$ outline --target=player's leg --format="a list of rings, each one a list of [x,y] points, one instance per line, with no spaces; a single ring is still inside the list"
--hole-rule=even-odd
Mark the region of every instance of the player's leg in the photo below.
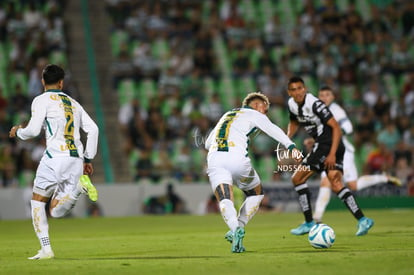
[[[376,185],[387,183],[389,182],[397,186],[401,186],[402,184],[400,180],[398,178],[386,175],[387,174],[379,174],[377,175],[364,175],[358,178],[354,183],[350,183],[349,185],[350,189],[356,191],[370,187]]]
[[[82,186],[79,180],[83,171],[83,160],[76,158],[71,158],[70,160],[66,159],[62,161],[56,160],[56,172],[59,179],[58,187],[55,192],[52,198],[50,205],[50,213],[52,217],[56,218],[60,218],[65,216],[72,210],[81,194],[83,190]]]
[[[239,213],[238,220],[240,228],[241,227],[245,227],[247,224],[253,217],[257,212],[259,208],[264,196],[263,193],[262,185],[260,184],[258,185],[252,189],[245,191],[244,192],[246,196],[246,198],[240,208]]]
[[[342,172],[339,170],[329,170],[327,174],[330,182],[332,186],[332,190],[336,193],[339,199],[341,199],[352,214],[358,221],[358,230],[356,234],[358,236],[365,235],[368,231],[374,224],[373,220],[365,217],[363,213],[349,188],[345,187],[342,182]]]
[[[233,186],[229,184],[221,184],[216,187],[215,193],[216,197],[219,202],[220,211],[222,216],[230,231],[226,233],[225,237],[228,241],[232,243],[232,252],[236,253],[240,253],[245,251],[242,242],[245,233],[243,227],[239,227],[239,224],[237,216],[237,212],[234,206],[233,190]]]
[[[219,204],[220,212],[232,235],[232,252],[240,253],[245,250],[241,243],[244,236],[244,229],[239,226],[236,208],[235,210],[234,202],[233,185],[234,175],[239,175],[244,168],[245,158],[241,158],[237,155],[216,153],[208,156],[207,163],[208,167],[207,172],[212,189]]]
[[[365,175],[358,178],[358,174],[357,169],[355,164],[354,153],[352,152],[346,151],[344,155],[344,180],[350,190],[357,191],[376,185],[385,183],[390,182],[398,186],[402,184],[397,178],[391,177],[385,174],[371,175]]]
[[[28,258],[33,260],[42,259],[49,259],[54,257],[49,237],[49,230],[48,221],[46,213],[46,205],[53,193],[56,187],[56,180],[52,168],[46,164],[45,161],[41,161],[37,169],[33,187],[33,193],[31,201],[31,214],[33,227],[37,237],[39,240],[41,248],[35,256]]]
[[[244,228],[247,224],[257,212],[264,197],[263,190],[259,176],[255,170],[251,165],[250,161],[245,162],[245,169],[241,172],[241,176],[236,181],[237,186],[243,191],[246,197],[241,206],[239,210],[239,217],[238,215],[239,226]]]
[[[318,195],[315,204],[315,209],[313,215],[313,219],[317,222],[322,222],[322,218],[331,197],[331,185],[327,177],[326,172],[321,173],[321,181]]]
[[[295,190],[298,194],[298,198],[301,209],[304,215],[305,221],[298,227],[291,230],[290,232],[295,235],[302,235],[308,233],[310,229],[315,223],[312,216],[312,210],[310,198],[310,192],[308,186],[306,182],[314,173],[314,171],[310,170],[308,166],[301,164],[292,176],[292,182],[294,185]]]
[[[234,206],[233,190],[233,186],[229,184],[221,184],[217,186],[215,190],[215,194],[216,198],[219,203],[220,211],[223,218],[225,222],[231,231],[234,232],[238,226],[237,212]]]

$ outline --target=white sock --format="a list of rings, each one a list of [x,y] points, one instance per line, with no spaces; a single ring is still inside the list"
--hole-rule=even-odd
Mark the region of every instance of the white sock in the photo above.
[[[328,204],[330,200],[331,194],[331,189],[332,188],[323,186],[321,187],[320,187],[316,202],[315,203],[315,210],[313,215],[313,219],[316,221],[322,221],[322,218]]]
[[[73,198],[74,197],[68,194],[67,195],[61,198],[60,198],[58,203],[51,211],[51,216],[55,218],[60,218],[65,216],[72,210],[76,203],[77,199]]]
[[[76,184],[76,188],[72,191],[71,197],[76,200],[77,200],[82,193],[84,193],[83,189],[80,183],[80,180],[77,185]]]
[[[69,194],[59,199],[59,203],[51,210],[51,216],[55,218],[60,218],[65,216],[72,210],[80,196],[83,192],[83,188],[81,186],[79,181],[78,183],[70,195]]]
[[[240,208],[238,220],[239,226],[244,227],[254,215],[255,215],[259,208],[264,195],[256,195],[254,196],[248,196],[245,200]]]
[[[228,226],[230,230],[234,232],[238,226],[237,212],[232,201],[228,199],[224,199],[219,202],[220,211],[225,222]]]
[[[40,242],[43,251],[48,252],[52,251],[49,238],[48,227],[48,222],[45,208],[46,204],[47,203],[34,200],[31,200],[31,211],[32,219],[34,230]]]
[[[356,189],[359,190],[375,185],[385,183],[388,181],[388,177],[385,175],[365,175],[358,178],[356,186]]]

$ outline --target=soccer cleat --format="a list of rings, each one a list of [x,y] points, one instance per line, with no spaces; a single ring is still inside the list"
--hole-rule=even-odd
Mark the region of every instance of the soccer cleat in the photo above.
[[[92,184],[90,179],[88,175],[82,175],[80,178],[80,184],[85,194],[87,194],[90,200],[94,202],[96,202],[98,199],[98,192],[94,185]]]
[[[46,252],[42,249],[38,251],[39,252],[35,255],[36,256],[30,257],[27,259],[34,260],[43,260],[50,259],[54,258],[54,254],[53,251],[47,252]]]
[[[302,223],[299,227],[295,228],[290,231],[292,235],[303,235],[309,233],[310,229],[315,225],[315,222],[313,221],[309,222],[306,222]]]
[[[388,182],[392,184],[400,187],[401,185],[402,187],[402,183],[400,179],[396,177],[388,175],[387,178],[388,176]]]
[[[235,253],[241,253],[245,251],[245,249],[243,245],[243,240],[245,233],[245,231],[243,227],[237,227],[237,229],[233,232],[232,239],[232,252]]]
[[[366,217],[362,217],[358,222],[358,230],[356,234],[356,236],[362,236],[368,233],[368,230],[374,225],[374,221],[371,219]]]
[[[229,242],[232,243],[233,239],[233,234],[231,230],[230,230],[225,234],[224,238]]]

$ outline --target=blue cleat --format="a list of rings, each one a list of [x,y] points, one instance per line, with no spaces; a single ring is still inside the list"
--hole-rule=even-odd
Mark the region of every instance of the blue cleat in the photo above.
[[[233,239],[233,234],[231,230],[230,230],[225,234],[224,238],[230,243],[232,243]]]
[[[245,232],[244,228],[240,227],[236,227],[238,228],[233,232],[232,241],[232,252],[235,253],[241,253],[245,251],[245,249],[243,245],[243,240],[245,233]]]
[[[309,233],[310,229],[315,225],[315,222],[313,221],[309,222],[306,222],[302,223],[299,227],[295,228],[290,231],[292,235],[303,235]]]
[[[362,217],[358,222],[358,230],[356,234],[356,236],[362,236],[368,233],[368,230],[374,225],[374,221],[371,219],[366,217]]]

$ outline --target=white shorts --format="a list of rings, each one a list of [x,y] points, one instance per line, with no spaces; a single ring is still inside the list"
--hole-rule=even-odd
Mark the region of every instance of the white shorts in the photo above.
[[[78,182],[80,177],[83,173],[83,159],[72,157],[50,158],[46,156],[41,160],[37,169],[34,181],[33,192],[49,199],[54,194],[55,198],[59,199],[74,190]]]
[[[253,189],[260,184],[260,179],[257,173],[252,166],[249,158],[236,153],[226,152],[212,152],[208,154],[207,161],[207,172],[213,192],[214,192],[219,184],[226,184],[233,185],[234,182],[238,188],[245,191]]]
[[[358,178],[358,172],[355,163],[354,157],[354,153],[347,150],[346,150],[344,155],[343,164],[344,169],[342,170],[344,171],[343,178],[344,182],[347,183],[352,181],[356,181]],[[326,177],[326,173],[325,171],[321,173],[321,178]]]

